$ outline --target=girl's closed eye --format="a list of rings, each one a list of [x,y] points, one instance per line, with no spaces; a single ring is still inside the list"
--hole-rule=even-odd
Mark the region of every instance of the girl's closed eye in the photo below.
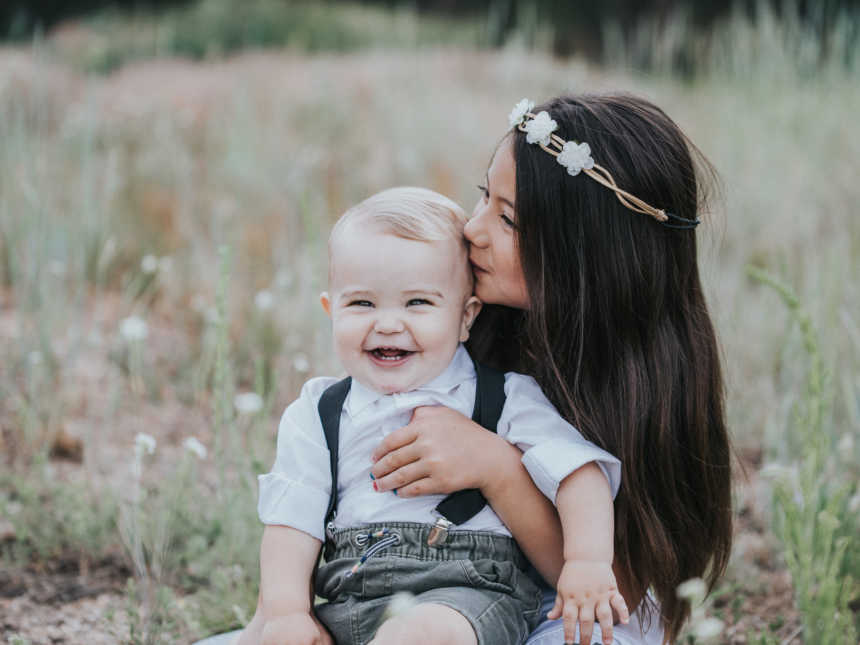
[[[477,185],[478,190],[482,193],[482,199],[487,200],[489,199],[489,192],[486,186],[482,185],[478,184],[480,185]]]

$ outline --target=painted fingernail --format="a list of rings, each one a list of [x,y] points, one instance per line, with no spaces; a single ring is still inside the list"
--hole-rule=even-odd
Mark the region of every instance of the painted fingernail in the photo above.
[[[371,471],[370,476],[371,480],[375,480],[375,477]]]
[[[398,495],[398,492],[396,488],[394,489],[393,490],[394,494],[397,495]]]
[[[379,488],[378,487],[378,483],[375,481],[373,481],[373,489],[378,492]]]

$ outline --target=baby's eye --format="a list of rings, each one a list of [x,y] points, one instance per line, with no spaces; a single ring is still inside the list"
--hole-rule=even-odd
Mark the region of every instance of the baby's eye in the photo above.
[[[373,303],[368,300],[354,300],[349,302],[347,306],[352,307],[352,306],[365,307],[372,307]]]
[[[426,305],[432,305],[432,302],[426,299],[422,298],[414,298],[407,301],[407,306]]]
[[[483,199],[488,199],[489,197],[489,193],[487,187],[482,185],[478,185],[477,187],[482,194]]]

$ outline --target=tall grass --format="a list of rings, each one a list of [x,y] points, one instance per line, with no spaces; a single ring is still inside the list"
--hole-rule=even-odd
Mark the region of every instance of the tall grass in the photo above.
[[[728,64],[684,83],[663,72],[646,76],[559,60],[512,45],[496,53],[434,50],[311,56],[255,53],[201,64],[165,60],[129,65],[114,74],[89,77],[42,48],[0,51],[0,424],[4,470],[0,485],[0,508],[14,525],[16,540],[1,547],[8,563],[72,552],[87,560],[122,551],[135,574],[128,593],[129,643],[185,639],[240,624],[254,608],[259,530],[255,517],[255,474],[270,467],[277,417],[309,375],[339,373],[330,350],[328,322],[316,303],[326,277],[325,237],[329,226],[347,206],[386,186],[408,184],[432,187],[470,206],[510,107],[523,96],[539,99],[563,92],[621,88],[648,95],[673,116],[722,172],[724,192],[701,228],[704,276],[726,356],[732,430],[740,453],[751,463],[792,464],[809,453],[808,437],[817,437],[816,465],[801,507],[777,493],[772,528],[786,544],[784,566],[791,570],[808,639],[821,629],[820,617],[857,592],[848,584],[839,597],[820,595],[821,552],[809,561],[803,544],[832,545],[828,562],[838,561],[841,580],[859,577],[857,549],[838,552],[835,545],[857,527],[844,518],[856,513],[860,414],[860,291],[850,276],[860,275],[860,227],[855,163],[860,144],[848,125],[860,108],[857,69],[831,62],[810,76],[789,57],[764,54],[750,74]],[[797,398],[809,379],[803,334],[743,271],[748,264],[764,267],[790,282],[822,332],[816,345],[823,396]],[[50,460],[51,445],[61,430],[83,439],[83,466]],[[158,447],[135,468],[135,436],[152,434]],[[760,39],[763,53],[768,38],[739,21],[724,38]],[[752,576],[735,574],[725,592],[745,599]],[[203,461],[182,446],[193,436],[209,449]],[[146,338],[129,340],[127,318],[145,323]],[[241,392],[259,395],[259,406],[234,405]],[[821,508],[842,521],[829,535]],[[854,486],[837,495],[830,483],[837,477]],[[823,403],[813,417],[805,405],[814,399]]]

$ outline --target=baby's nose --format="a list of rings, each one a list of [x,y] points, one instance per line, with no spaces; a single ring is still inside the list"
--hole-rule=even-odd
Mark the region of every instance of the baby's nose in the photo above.
[[[380,333],[398,333],[404,330],[404,324],[400,317],[393,313],[381,312],[380,313],[376,320],[375,330]]]

